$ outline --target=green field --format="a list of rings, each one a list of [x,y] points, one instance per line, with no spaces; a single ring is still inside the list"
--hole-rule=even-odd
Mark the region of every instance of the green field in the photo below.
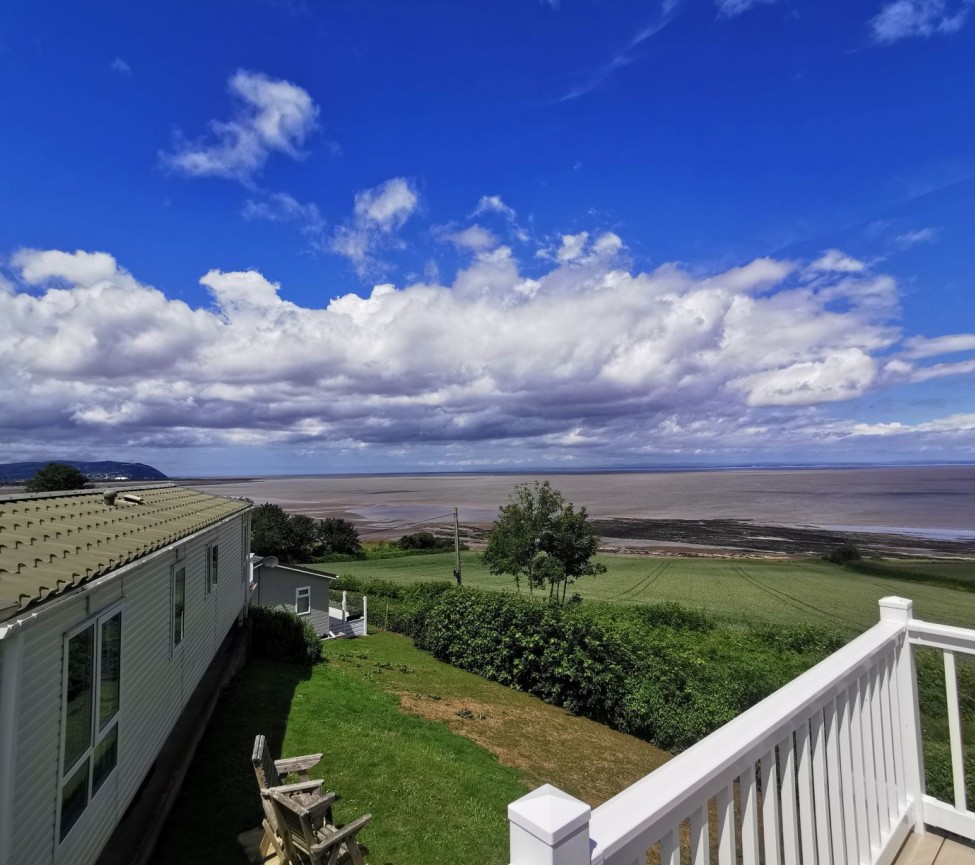
[[[961,580],[975,584],[975,561],[954,561],[904,560],[889,560],[884,562],[884,567],[894,571],[911,572],[922,572],[933,577],[943,577],[954,580]]]
[[[972,627],[975,623],[975,593],[902,579],[862,575],[818,560],[770,561],[755,559],[725,559],[601,556],[597,559],[608,567],[607,574],[583,580],[571,587],[586,599],[628,604],[675,602],[703,610],[720,620],[741,623],[813,624],[827,626],[848,632],[861,631],[878,621],[877,600],[891,594],[913,599],[917,617],[937,622]],[[452,579],[453,554],[438,554],[311,566],[363,579],[382,579],[400,582]],[[511,577],[491,575],[475,551],[461,554],[464,585],[515,591]],[[890,563],[892,575],[901,569],[975,581],[975,563],[909,563]],[[381,625],[381,609],[372,608],[371,620]]]

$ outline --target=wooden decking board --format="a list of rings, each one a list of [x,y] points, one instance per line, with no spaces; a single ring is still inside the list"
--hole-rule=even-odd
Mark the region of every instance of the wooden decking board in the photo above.
[[[937,832],[929,830],[924,835],[912,834],[908,837],[893,865],[975,865],[975,847],[943,836]]]
[[[946,838],[942,846],[936,861],[936,865],[973,865],[975,862],[975,849],[970,846],[951,839]]]
[[[922,835],[913,833],[908,837],[896,859],[894,865],[933,865],[944,840],[942,836],[929,832]]]

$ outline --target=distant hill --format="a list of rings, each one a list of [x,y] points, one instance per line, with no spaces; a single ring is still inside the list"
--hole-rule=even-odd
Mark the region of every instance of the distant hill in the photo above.
[[[153,467],[145,464],[108,461],[55,460],[0,464],[0,483],[17,483],[26,481],[35,475],[37,471],[49,462],[60,462],[76,467],[92,481],[139,480],[164,481],[169,479],[166,475]]]

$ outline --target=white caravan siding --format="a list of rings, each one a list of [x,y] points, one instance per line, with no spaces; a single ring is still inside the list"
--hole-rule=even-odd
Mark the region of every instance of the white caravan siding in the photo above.
[[[220,644],[233,625],[244,604],[244,557],[242,521],[248,517],[242,514],[170,548],[95,590],[76,594],[39,611],[39,618],[23,630],[13,792],[12,839],[9,858],[1,865],[58,863],[84,865],[94,862],[131,801]],[[62,843],[57,842],[56,812],[58,804],[64,634],[117,602],[122,612],[118,764]],[[171,567],[176,561],[176,549],[186,568],[185,636],[180,646],[171,651]],[[205,548],[212,543],[219,544],[219,579],[210,596],[205,596]]]

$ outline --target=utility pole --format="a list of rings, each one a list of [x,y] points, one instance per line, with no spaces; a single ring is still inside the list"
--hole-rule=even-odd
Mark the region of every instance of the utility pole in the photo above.
[[[455,555],[455,566],[454,575],[458,585],[462,585],[459,533],[458,507],[453,507],[454,525]]]

